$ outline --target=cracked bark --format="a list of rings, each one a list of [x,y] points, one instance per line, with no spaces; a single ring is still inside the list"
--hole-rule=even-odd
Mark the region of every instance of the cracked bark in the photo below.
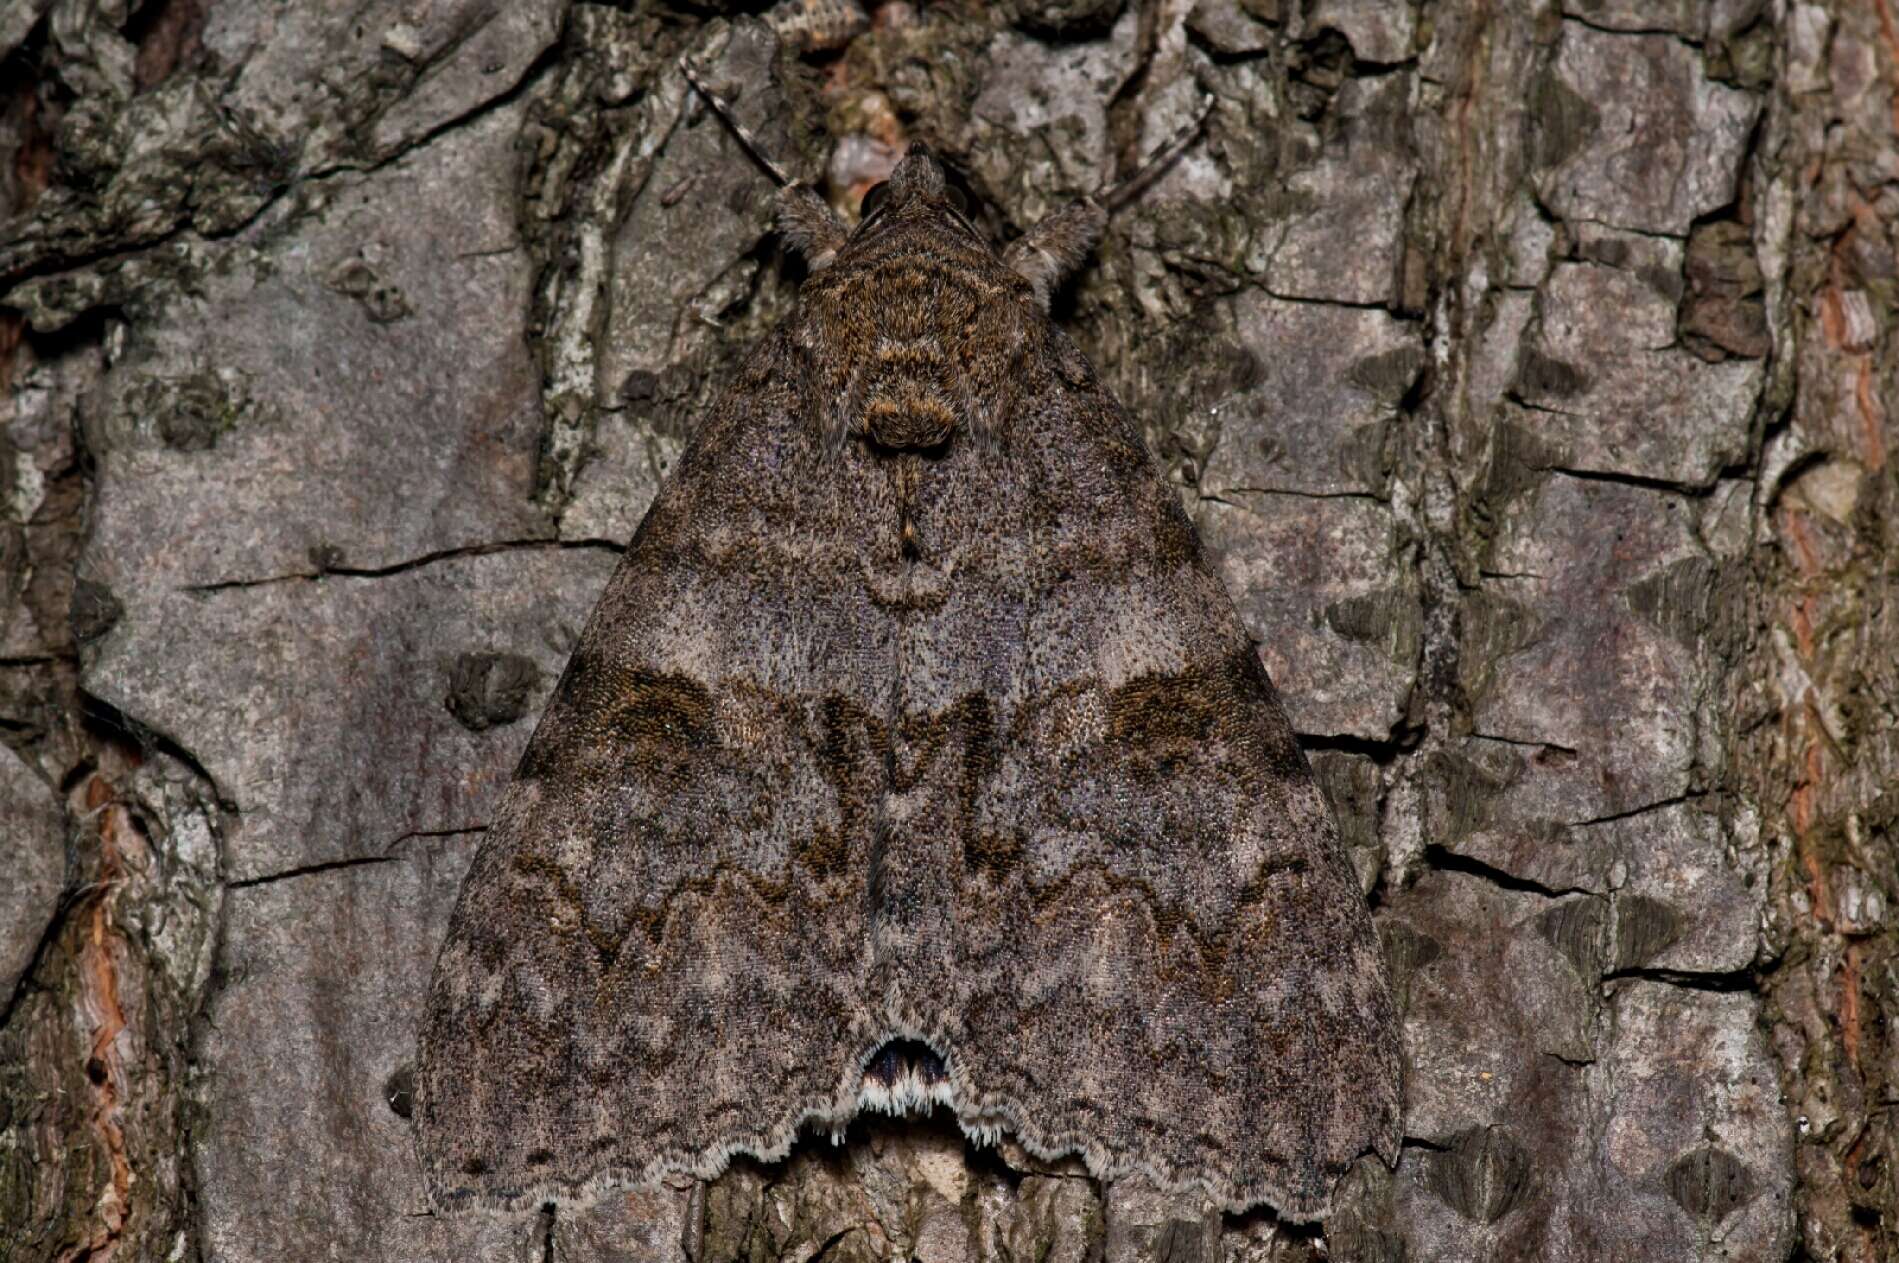
[[[1899,365],[1899,37],[1893,3],[1061,0],[813,8],[659,2],[300,6],[276,14],[210,0],[50,0],[0,18],[0,588],[0,806],[21,857],[0,900],[0,1259],[784,1259],[1533,1258],[1876,1259],[1892,1256],[1899,737],[1893,391]],[[876,1123],[705,1186],[645,1190],[594,1212],[465,1222],[426,1214],[408,1143],[409,1059],[419,993],[481,823],[619,550],[734,357],[790,307],[796,281],[766,232],[769,185],[673,68],[686,50],[775,154],[849,203],[913,137],[927,139],[963,173],[1004,235],[1135,165],[1210,100],[1206,137],[1118,216],[1097,259],[1056,310],[1148,433],[1199,524],[1305,739],[1376,910],[1408,1021],[1408,1135],[1397,1171],[1366,1164],[1323,1235],[1257,1214],[1217,1222],[1004,1146],[977,1152],[941,1123]]]

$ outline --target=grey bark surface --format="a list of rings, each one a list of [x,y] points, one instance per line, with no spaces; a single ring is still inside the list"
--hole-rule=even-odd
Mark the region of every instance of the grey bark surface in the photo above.
[[[0,1260],[291,1259],[764,1260],[1847,1259],[1893,1257],[1899,841],[1899,492],[1890,458],[1899,331],[1899,7],[1776,1],[1015,0],[1012,4],[751,5],[405,2],[270,7],[212,0],[15,0],[0,25],[0,740],[0,809],[10,862],[0,897]],[[1128,209],[1056,310],[1160,454],[1219,564],[1350,841],[1397,980],[1407,1043],[1406,1149],[1396,1171],[1362,1162],[1343,1209],[1320,1228],[1205,1214],[1003,1145],[978,1151],[942,1122],[879,1122],[701,1185],[645,1190],[587,1214],[431,1215],[409,1127],[415,1021],[463,869],[588,610],[682,442],[743,349],[791,307],[798,279],[768,234],[770,184],[676,70],[686,51],[780,160],[850,204],[909,139],[925,139],[967,178],[1001,237],[1132,167],[1210,100],[1205,137]]]

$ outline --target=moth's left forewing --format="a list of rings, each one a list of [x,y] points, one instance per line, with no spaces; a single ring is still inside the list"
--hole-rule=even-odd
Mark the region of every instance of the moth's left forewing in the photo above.
[[[806,1120],[830,1121],[851,1083],[868,1020],[859,998],[871,818],[883,766],[862,716],[884,714],[895,666],[861,582],[870,521],[888,517],[884,479],[864,452],[825,453],[808,426],[785,338],[773,335],[699,427],[593,612],[464,885],[433,979],[418,1061],[418,1134],[425,1173],[436,1204],[514,1209],[548,1200],[591,1200],[607,1188],[678,1173],[711,1176],[736,1152],[781,1157]]]

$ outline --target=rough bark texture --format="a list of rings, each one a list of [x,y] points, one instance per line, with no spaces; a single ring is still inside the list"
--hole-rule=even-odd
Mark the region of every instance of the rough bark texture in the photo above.
[[[1073,0],[877,5],[867,25],[842,4],[733,5],[453,0],[271,6],[223,0],[17,0],[0,10],[0,738],[0,812],[10,861],[0,891],[0,1259],[1225,1259],[1853,1259],[1894,1256],[1899,770],[1899,487],[1889,456],[1899,352],[1899,2],[1757,0]],[[1206,138],[1114,223],[1097,261],[1057,308],[1166,460],[1240,604],[1356,851],[1402,993],[1409,1061],[1406,1153],[1396,1172],[1361,1164],[1348,1206],[1320,1230],[1205,1215],[925,1123],[879,1124],[701,1187],[646,1191],[590,1215],[429,1216],[408,1127],[414,1020],[459,877],[578,626],[692,422],[743,346],[788,309],[797,280],[767,234],[768,180],[686,90],[674,59],[689,49],[772,151],[849,203],[909,138],[925,138],[964,173],[1002,235],[1128,169],[1210,99]]]

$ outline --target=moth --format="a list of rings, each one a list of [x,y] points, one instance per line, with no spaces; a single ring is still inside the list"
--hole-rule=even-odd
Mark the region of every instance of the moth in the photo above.
[[[1084,197],[998,251],[961,207],[937,158],[917,145],[869,196],[852,230],[806,185],[787,184],[776,205],[782,238],[808,262],[795,313],[750,352],[657,496],[586,626],[464,883],[434,974],[420,1041],[416,1120],[426,1182],[436,1205],[518,1209],[682,1174],[709,1180],[740,1153],[775,1161],[808,1129],[838,1137],[860,1110],[945,1110],[979,1143],[1007,1134],[1041,1158],[1076,1153],[1104,1181],[1132,1174],[1233,1212],[1266,1202],[1291,1220],[1323,1216],[1341,1176],[1367,1151],[1396,1161],[1401,1069],[1396,1020],[1373,924],[1318,788],[1250,638],[1134,423],[1048,313],[1051,291],[1087,258],[1106,226],[1102,199]]]

